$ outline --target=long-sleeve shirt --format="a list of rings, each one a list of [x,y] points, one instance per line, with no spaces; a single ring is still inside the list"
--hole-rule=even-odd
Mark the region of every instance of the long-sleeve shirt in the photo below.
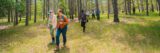
[[[52,29],[56,28],[57,23],[57,19],[56,15],[52,13],[52,14],[49,15],[49,18],[48,25],[52,25]]]

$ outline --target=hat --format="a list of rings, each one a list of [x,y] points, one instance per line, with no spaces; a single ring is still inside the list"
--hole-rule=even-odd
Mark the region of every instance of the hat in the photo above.
[[[52,10],[49,10],[48,14],[51,14],[52,12]]]

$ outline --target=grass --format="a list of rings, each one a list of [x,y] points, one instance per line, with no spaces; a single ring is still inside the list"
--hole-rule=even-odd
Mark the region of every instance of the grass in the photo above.
[[[120,21],[122,22],[118,23],[114,23],[113,20],[113,15],[111,15],[110,19],[107,19],[107,15],[103,14],[100,21],[94,20],[95,19],[89,20],[89,23],[87,23],[87,27],[86,31],[88,32],[84,33],[82,31],[82,27],[81,27],[79,22],[70,22],[69,25],[67,35],[67,40],[68,40],[67,44],[67,48],[61,48],[61,50],[55,53],[107,53],[105,52],[112,53],[159,53],[160,51],[160,35],[159,31],[160,27],[160,20],[159,16],[146,16],[126,15],[119,15]],[[55,45],[49,45],[49,44],[51,41],[51,36],[49,35],[49,31],[47,25],[44,21],[39,21],[39,22],[35,24],[31,23],[30,24],[28,27],[22,25],[24,25],[23,22],[19,25],[14,27],[10,27],[6,29],[0,31],[0,53],[53,53]],[[60,39],[61,41],[61,46],[62,44],[62,35]]]

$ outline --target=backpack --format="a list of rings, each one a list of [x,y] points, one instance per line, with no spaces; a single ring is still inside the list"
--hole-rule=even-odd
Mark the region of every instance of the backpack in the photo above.
[[[81,14],[82,22],[88,22],[88,17],[87,19],[85,14],[83,14],[82,16]]]
[[[63,19],[65,22],[66,20],[65,21],[64,16],[66,16],[68,20],[68,17],[65,15],[63,15],[62,18],[59,18],[59,17],[58,15],[59,20],[60,23],[60,19]],[[67,26],[68,26],[68,24],[64,25]]]

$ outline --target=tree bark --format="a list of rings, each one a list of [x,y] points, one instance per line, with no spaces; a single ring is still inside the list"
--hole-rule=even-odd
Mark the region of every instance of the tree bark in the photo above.
[[[30,5],[29,8],[30,10],[29,15],[30,13],[29,17],[31,21],[32,17],[32,9],[31,8],[32,0],[29,1]]]
[[[140,11],[139,0],[137,0],[137,2],[139,13]]]
[[[43,20],[45,20],[45,0],[42,1],[44,1],[43,6]]]
[[[142,12],[144,12],[143,1],[144,0],[140,0],[141,4],[141,6]]]
[[[15,21],[15,25],[18,25],[18,11],[16,6],[15,8],[15,14],[16,18]],[[18,0],[16,0],[16,3],[18,3]]]
[[[152,0],[151,1],[151,8],[152,12],[154,12],[154,8]]]
[[[8,11],[8,23],[10,23],[10,16],[11,12],[10,14],[10,8]]]
[[[99,0],[96,0],[96,8],[97,20],[100,20],[99,8],[98,1]]]
[[[159,7],[159,17],[160,15],[160,0],[157,0]]]
[[[11,22],[13,22],[13,10],[11,8]]]
[[[148,4],[148,0],[146,0],[146,8],[147,16],[149,16]]]
[[[29,5],[29,0],[26,0],[26,25],[27,27],[29,23],[28,23],[29,11],[29,7],[30,3]]]
[[[114,22],[119,22],[118,13],[117,0],[112,0],[113,7],[114,13]]]
[[[110,11],[110,0],[108,0],[108,20],[110,16],[109,17]]]
[[[20,21],[22,20],[21,17],[22,19],[22,14],[20,14]]]
[[[131,0],[128,0],[128,11],[131,16]]]
[[[50,8],[50,0],[48,0],[48,11],[46,12],[49,12]],[[49,14],[48,17],[46,18],[49,18]]]
[[[132,0],[133,8],[133,14],[135,14],[136,9],[135,8],[135,4],[134,0]]]
[[[37,6],[37,0],[35,0],[35,10],[34,19],[34,23],[36,23],[36,18]]]
[[[78,10],[78,19],[80,22],[80,3],[79,5],[80,0],[77,0],[77,4]]]
[[[127,8],[127,0],[125,0],[125,12],[126,16],[128,14],[127,11],[128,13]]]

